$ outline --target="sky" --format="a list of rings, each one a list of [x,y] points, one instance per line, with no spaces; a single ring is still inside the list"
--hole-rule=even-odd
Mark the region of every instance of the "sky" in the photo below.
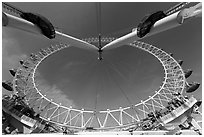
[[[101,110],[109,108],[110,109],[128,106],[132,103],[135,104],[141,100],[145,100],[149,96],[161,85],[164,75],[162,67],[158,60],[151,55],[138,49],[124,45],[122,47],[104,52],[103,56],[104,60],[102,61],[97,60],[97,53],[74,47],[71,47],[54,54],[43,61],[37,70],[36,81],[40,86],[39,87],[48,98],[53,99],[56,103],[61,103],[65,106],[73,106],[77,108],[94,109]],[[181,59],[185,61],[182,66],[184,70],[188,69],[192,69],[193,73],[188,80],[190,82],[194,81],[202,83],[202,18],[196,18],[180,26],[142,40],[140,40],[160,48],[169,53],[174,53],[173,57],[177,60]],[[98,37],[97,24],[96,3],[9,3],[25,11],[38,13],[46,17],[58,28],[63,32],[69,35],[79,38]],[[138,3],[101,3],[101,24],[102,36],[109,36],[118,37],[125,34],[138,24],[142,17],[149,13],[159,10],[166,10],[177,3]],[[48,47],[49,45],[59,43],[56,41],[47,39],[47,38],[19,30],[2,27],[2,80],[12,79],[8,69],[15,68],[19,65],[19,60],[27,57],[30,53],[34,53],[38,51],[42,48]],[[192,94],[198,99],[202,99],[202,86]],[[9,94],[3,88],[3,94]]]

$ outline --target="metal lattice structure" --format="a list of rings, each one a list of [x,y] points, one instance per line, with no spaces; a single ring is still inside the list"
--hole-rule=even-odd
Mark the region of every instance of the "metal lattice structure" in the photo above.
[[[14,93],[24,97],[29,106],[33,108],[35,111],[41,115],[41,118],[56,124],[59,125],[72,128],[84,129],[87,127],[91,127],[97,124],[96,129],[101,129],[120,128],[125,127],[137,123],[146,118],[147,114],[154,111],[164,109],[168,102],[171,101],[175,94],[180,93],[181,95],[185,87],[185,75],[181,67],[177,61],[170,55],[166,52],[152,45],[137,41],[136,41],[129,45],[134,47],[147,52],[151,54],[159,60],[163,67],[164,71],[164,80],[162,84],[154,94],[145,100],[138,103],[124,108],[122,107],[112,110],[101,110],[97,112],[93,110],[87,110],[83,109],[79,110],[74,108],[71,106],[63,106],[60,104],[55,103],[52,99],[47,98],[39,89],[35,82],[35,74],[38,67],[47,57],[59,51],[69,47],[68,45],[61,44],[49,47],[45,49],[41,49],[38,53],[32,54],[28,59],[23,62],[23,65],[18,68],[15,76],[13,82]],[[89,39],[89,42],[96,42],[96,39]],[[108,121],[112,121],[113,125],[108,125]],[[113,40],[110,38],[106,40]]]
[[[117,129],[128,131],[135,130],[144,132],[152,130],[156,132],[160,130],[159,126],[163,128],[168,124],[172,124],[174,129],[178,128],[182,129],[194,127],[196,132],[200,134],[201,128],[198,123],[191,114],[198,114],[203,115],[197,110],[203,101],[198,101],[193,97],[183,96],[182,92],[190,93],[194,92],[199,87],[200,83],[189,83],[185,80],[191,75],[192,70],[183,71],[181,67],[182,61],[177,61],[169,54],[162,49],[146,43],[138,41],[141,37],[138,37],[137,31],[133,31],[126,35],[119,38],[109,37],[101,37],[100,18],[100,9],[99,7],[97,22],[99,37],[97,38],[90,38],[78,39],[57,31],[52,28],[52,32],[56,36],[55,39],[65,44],[52,45],[48,48],[42,49],[38,52],[34,54],[32,53],[27,59],[19,61],[21,65],[16,69],[9,70],[13,77],[13,81],[4,81],[2,86],[9,91],[13,92],[11,96],[4,96],[2,100],[2,109],[4,113],[4,130],[8,127],[8,123],[16,120],[9,120],[7,117],[13,118],[27,126],[29,133],[61,133],[65,131],[70,131],[70,134],[75,129],[79,131],[88,130],[96,130]],[[82,48],[98,52],[100,61],[102,60],[102,51],[118,47],[123,45],[130,46],[149,53],[155,57],[156,57],[163,67],[164,73],[164,78],[162,84],[148,97],[135,104],[130,104],[129,106],[116,108],[115,109],[99,110],[94,109],[92,110],[80,109],[69,106],[63,106],[59,101],[53,100],[45,95],[48,91],[42,91],[36,81],[38,67],[47,57],[64,49],[69,50],[68,48],[71,46]],[[187,20],[193,17],[198,17],[202,16],[202,3],[199,3],[192,7],[183,9],[185,7],[190,3],[187,2],[182,2],[164,12],[167,17],[163,18],[159,18],[155,16],[156,22],[152,23],[146,19],[146,22],[142,22],[143,26],[142,28],[144,36],[149,36],[178,26],[182,24]],[[3,12],[3,26],[8,27],[15,28],[40,35],[48,36],[51,34],[43,33],[51,30],[51,27],[47,29],[48,26],[52,26],[52,23],[40,16],[32,14],[32,17],[38,17],[38,20],[29,18],[22,18],[25,12],[8,4],[3,3],[3,8],[13,15]],[[95,47],[95,43],[98,43],[99,47]],[[105,46],[101,47],[101,43],[105,43]],[[148,27],[152,29],[147,33]]]

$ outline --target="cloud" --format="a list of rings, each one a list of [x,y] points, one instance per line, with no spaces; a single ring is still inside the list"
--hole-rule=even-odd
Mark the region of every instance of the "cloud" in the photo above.
[[[7,69],[11,69],[9,68],[16,67],[18,65],[18,61],[21,59],[23,59],[27,57],[27,55],[21,52],[23,51],[20,50],[20,46],[18,41],[14,38],[8,36],[6,32],[3,32],[2,39],[2,68]]]
[[[48,84],[48,82],[41,76],[43,75],[40,75],[39,71],[36,71],[36,75],[34,76],[36,76],[35,80],[37,85],[38,85],[38,89],[42,91],[40,92],[45,95],[48,99],[52,99],[55,102],[59,104],[61,103],[61,105],[69,107],[70,106],[75,107],[76,109],[76,105],[75,105],[73,100],[69,99],[65,93],[64,95],[64,92],[58,88],[55,84],[53,85]]]
[[[16,38],[12,37],[10,37],[8,32],[7,31],[3,31],[2,36],[2,73],[4,74],[3,79],[8,79],[10,75],[8,72],[8,69],[14,68],[18,67],[19,63],[19,60],[28,58],[27,57],[27,55],[21,51],[21,47],[19,42]],[[72,105],[73,107],[77,107],[74,104],[73,100],[68,99],[66,95],[55,85],[49,85],[45,79],[41,76],[39,72],[37,72],[36,75],[38,77],[37,81],[38,80],[39,87],[42,91],[42,93],[48,95],[46,96],[50,99],[52,99],[57,103],[63,103],[61,104],[65,106],[69,106]],[[45,92],[45,91],[49,91],[46,93]]]
[[[8,69],[15,68],[19,65],[19,60],[23,59],[27,57],[27,55],[23,53],[22,52],[20,49],[20,45],[18,41],[14,38],[9,36],[9,33],[7,31],[3,30],[2,31],[2,79],[5,80],[11,79],[11,75],[9,74]],[[4,89],[2,89],[2,94],[10,94],[12,93]]]
[[[85,65],[86,63],[87,62],[77,61],[71,61],[65,65],[64,66],[63,68],[67,70],[72,68],[73,67],[78,67],[80,65]]]

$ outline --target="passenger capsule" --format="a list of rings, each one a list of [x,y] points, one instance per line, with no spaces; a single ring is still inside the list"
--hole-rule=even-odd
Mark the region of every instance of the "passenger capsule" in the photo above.
[[[5,89],[9,91],[13,91],[13,86],[12,88],[13,85],[11,81],[9,80],[5,81],[4,82],[3,80],[2,85]]]
[[[202,103],[201,99],[200,101],[198,101],[195,103],[199,108]]]
[[[157,12],[147,15],[144,17],[137,27],[137,36],[140,38],[144,37],[146,34],[150,32],[151,28],[155,23],[156,22],[161,19],[167,16],[166,15],[163,11],[157,11]]]
[[[19,61],[22,66],[24,62],[25,61],[21,60]]]
[[[186,70],[188,71],[184,71],[185,75],[185,78],[187,78],[191,75],[193,71],[190,69]]]
[[[14,76],[15,76],[17,69],[10,69],[9,71],[13,77]]]
[[[56,38],[55,37],[55,31],[54,27],[49,20],[41,15],[32,13],[24,13],[20,15],[22,18],[30,22],[31,22],[36,25],[41,29],[43,35],[50,39]]]
[[[193,84],[189,84],[189,86],[188,86],[186,91],[187,93],[191,93],[198,89],[200,85],[200,83],[191,83]]]
[[[178,63],[180,66],[183,64],[183,60],[179,60]]]
[[[22,60],[19,61],[22,66],[27,69],[29,67],[25,65],[24,66],[24,61]]]

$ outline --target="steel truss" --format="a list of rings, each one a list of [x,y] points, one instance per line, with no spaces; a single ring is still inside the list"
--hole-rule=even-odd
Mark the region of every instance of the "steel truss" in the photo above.
[[[69,47],[69,45],[62,44],[56,45],[52,45],[48,48],[42,49],[38,52],[29,56],[23,63],[23,65],[20,65],[13,80],[13,84],[14,92],[25,99],[27,104],[34,109],[36,113],[40,114],[41,118],[52,123],[54,123],[60,126],[78,129],[85,129],[88,127],[93,127],[96,129],[109,129],[122,128],[127,127],[132,125],[136,125],[146,118],[149,113],[154,112],[158,110],[164,109],[168,102],[171,101],[175,94],[182,93],[185,88],[186,81],[184,72],[178,62],[169,54],[161,49],[149,44],[142,42],[136,41],[128,45],[150,53],[155,57],[156,57],[162,65],[164,70],[164,79],[161,86],[155,91],[153,95],[149,96],[146,100],[142,100],[137,104],[133,104],[127,107],[122,107],[112,110],[108,109],[98,111],[72,108],[72,106],[64,106],[55,102],[55,100],[50,99],[45,96],[38,88],[38,86],[35,82],[35,77],[36,71],[39,65],[49,56],[61,50],[65,49]],[[97,38],[87,38],[86,41],[90,43],[98,42]],[[109,42],[115,39],[113,38],[104,38],[104,42]]]

